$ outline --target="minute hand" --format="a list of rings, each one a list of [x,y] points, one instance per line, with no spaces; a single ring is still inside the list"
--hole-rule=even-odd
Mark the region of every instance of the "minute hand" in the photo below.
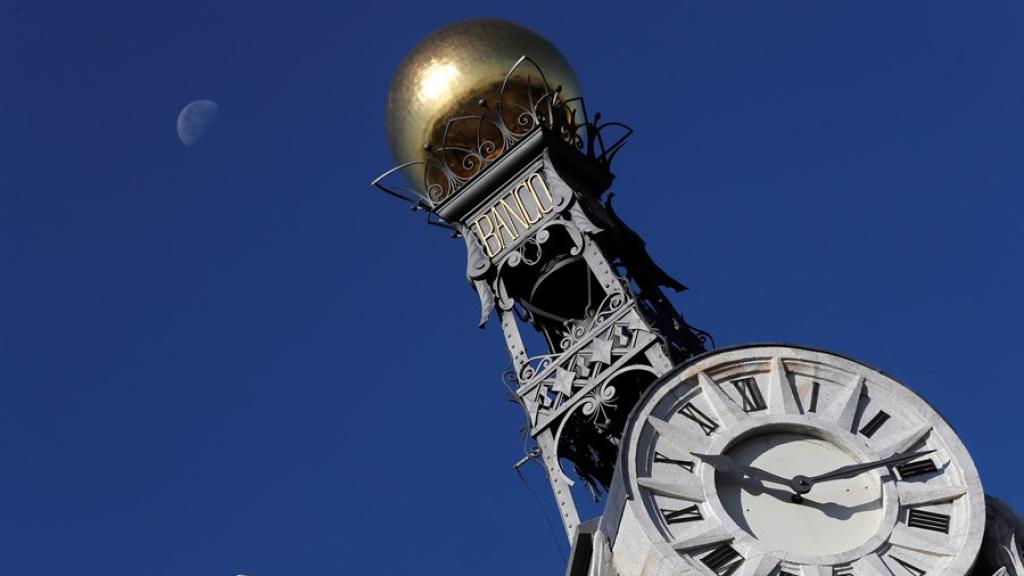
[[[854,477],[863,472],[891,464],[911,459],[931,453],[935,450],[926,450],[926,451],[897,454],[888,458],[866,463],[854,464],[841,467],[829,472],[812,477],[808,477],[800,475],[794,477],[791,484],[792,489],[800,494],[806,494],[817,483],[832,480]]]

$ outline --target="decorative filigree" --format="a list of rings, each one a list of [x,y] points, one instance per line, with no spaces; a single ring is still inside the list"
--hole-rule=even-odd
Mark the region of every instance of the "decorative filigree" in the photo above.
[[[606,382],[604,385],[600,386],[585,396],[581,402],[581,406],[580,410],[582,414],[594,422],[603,423],[609,421],[609,413],[616,408],[615,400],[617,399],[617,392],[615,387]]]
[[[598,308],[596,313],[582,320],[565,322],[567,335],[560,343],[562,353],[533,356],[529,358],[520,369],[518,375],[519,387],[523,388],[531,384],[537,375],[545,373],[554,363],[568,360],[570,358],[564,353],[575,347],[614,327],[608,320],[618,316],[618,313],[629,300],[625,293],[613,292],[604,298]],[[639,329],[647,329],[642,325],[633,327]]]
[[[569,448],[570,453],[582,448],[584,452],[598,458],[592,461],[581,454],[575,454],[582,459],[573,460],[577,476],[585,482],[597,499],[601,482],[598,478],[600,462],[614,461],[614,456],[600,453],[601,448],[616,450],[617,444],[607,442],[609,435],[614,436],[613,421],[622,416],[615,414],[619,408],[618,384],[631,375],[646,374],[652,382],[660,373],[650,366],[642,364],[631,364],[619,368],[608,374],[599,385],[582,394],[580,400],[572,404],[570,408],[560,416],[554,436],[554,444],[562,449]],[[564,478],[569,479],[559,464],[555,472]],[[580,424],[584,422],[588,423],[584,428],[589,430],[580,437]]]
[[[531,357],[516,370],[508,369],[504,374],[505,382],[516,398],[523,406],[529,416],[532,427],[544,426],[567,410],[579,411],[596,423],[603,421],[616,406],[616,388],[608,386],[609,379],[636,354],[651,344],[655,338],[626,298],[606,298],[600,314],[594,317],[603,319],[594,323],[589,331],[584,326],[577,327],[578,338],[560,354],[550,354]]]
[[[537,374],[545,372],[553,364],[560,358],[561,354],[553,354],[551,355],[542,355],[530,357],[523,365],[520,369],[517,376],[517,387],[521,387],[523,383],[532,380]]]
[[[539,66],[525,54],[515,62],[503,80],[497,101],[492,104],[481,98],[478,102],[480,112],[449,118],[440,137],[441,145],[433,148],[425,146],[426,159],[396,166],[375,179],[372,185],[419,208],[431,211],[448,201],[484,170],[537,130],[545,130],[606,168],[632,133],[632,129],[620,122],[602,122],[600,113],[589,118],[582,97],[561,99],[561,86],[552,89]],[[397,183],[386,184],[392,175],[401,172],[408,173],[418,173],[413,189]],[[525,84],[518,80],[523,76],[520,68],[532,67],[533,73],[527,72]]]
[[[521,263],[530,266],[536,265],[543,257],[543,252],[542,245],[547,242],[550,237],[550,231],[541,228],[537,233],[523,241],[518,247],[510,252],[504,263],[511,268],[517,267]]]
[[[496,268],[495,292],[498,299],[498,306],[505,310],[509,310],[516,304],[516,300],[510,295],[505,284],[502,279],[507,270],[516,268],[521,265],[532,266],[544,261],[544,245],[552,239],[554,232],[560,232],[558,238],[565,237],[571,244],[566,254],[577,255],[583,250],[584,240],[578,230],[569,222],[557,217],[542,226],[536,233],[511,250],[497,263]]]
[[[572,320],[566,323],[566,337],[562,339],[559,345],[562,351],[567,350],[593,333],[597,327],[602,325],[608,318],[616,313],[627,301],[627,295],[622,292],[612,292],[602,300],[595,313],[581,320]]]

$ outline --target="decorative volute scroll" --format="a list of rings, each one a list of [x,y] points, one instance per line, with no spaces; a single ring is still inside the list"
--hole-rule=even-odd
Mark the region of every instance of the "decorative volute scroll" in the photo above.
[[[406,162],[389,170],[374,180],[372,184],[387,193],[429,211],[436,212],[462,194],[478,176],[541,130],[600,166],[606,172],[612,161],[632,132],[631,128],[619,122],[601,122],[600,114],[589,117],[582,97],[562,99],[560,86],[552,88],[537,64],[528,55],[523,55],[511,67],[501,84],[496,102],[490,104],[484,97],[478,100],[478,110],[474,113],[466,113],[448,120],[437,144],[425,143],[424,159]],[[403,174],[413,181],[411,187],[395,180]],[[525,82],[516,82],[525,68],[533,69],[535,74],[525,74]]]

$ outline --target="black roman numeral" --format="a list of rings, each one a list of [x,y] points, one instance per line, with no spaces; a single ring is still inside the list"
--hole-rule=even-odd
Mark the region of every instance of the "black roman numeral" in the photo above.
[[[885,412],[880,410],[870,421],[861,428],[860,433],[869,438],[872,437],[885,422],[890,419],[890,415]]]
[[[737,380],[732,382],[737,391],[740,395],[742,400],[742,409],[746,412],[750,412],[762,410],[767,408],[766,404],[755,379],[750,377]]]
[[[948,533],[950,521],[950,516],[944,514],[915,509],[910,509],[908,516],[907,526],[940,532]]]
[[[925,474],[936,471],[937,467],[932,459],[927,459],[903,464],[895,467],[901,479],[906,479],[915,476]]]
[[[697,521],[703,519],[698,505],[696,504],[676,511],[661,509],[666,521],[669,525],[687,522]]]
[[[744,559],[740,554],[727,543],[723,543],[705,556],[700,560],[710,569],[719,576],[728,576],[741,564]]]
[[[654,463],[663,463],[676,465],[687,470],[687,471],[692,473],[694,471],[695,463],[694,461],[673,459],[656,452],[654,456]]]
[[[811,396],[808,411],[811,412],[816,412],[818,403],[820,383],[815,380],[812,384]]]
[[[897,557],[890,555],[890,558],[902,566],[913,576],[925,576],[926,571],[912,564]]]
[[[701,411],[691,403],[688,403],[678,412],[699,425],[706,435],[710,436],[719,426],[715,421]]]

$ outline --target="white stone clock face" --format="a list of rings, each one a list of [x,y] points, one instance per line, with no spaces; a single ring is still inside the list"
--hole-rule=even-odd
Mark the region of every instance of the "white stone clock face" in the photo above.
[[[615,544],[616,563],[622,576],[689,573],[754,576],[965,576],[975,561],[984,529],[984,496],[973,462],[955,433],[933,409],[912,391],[878,371],[836,355],[794,347],[761,346],[722,351],[703,358],[658,382],[635,412],[624,438],[622,480],[631,497],[626,503]]]

